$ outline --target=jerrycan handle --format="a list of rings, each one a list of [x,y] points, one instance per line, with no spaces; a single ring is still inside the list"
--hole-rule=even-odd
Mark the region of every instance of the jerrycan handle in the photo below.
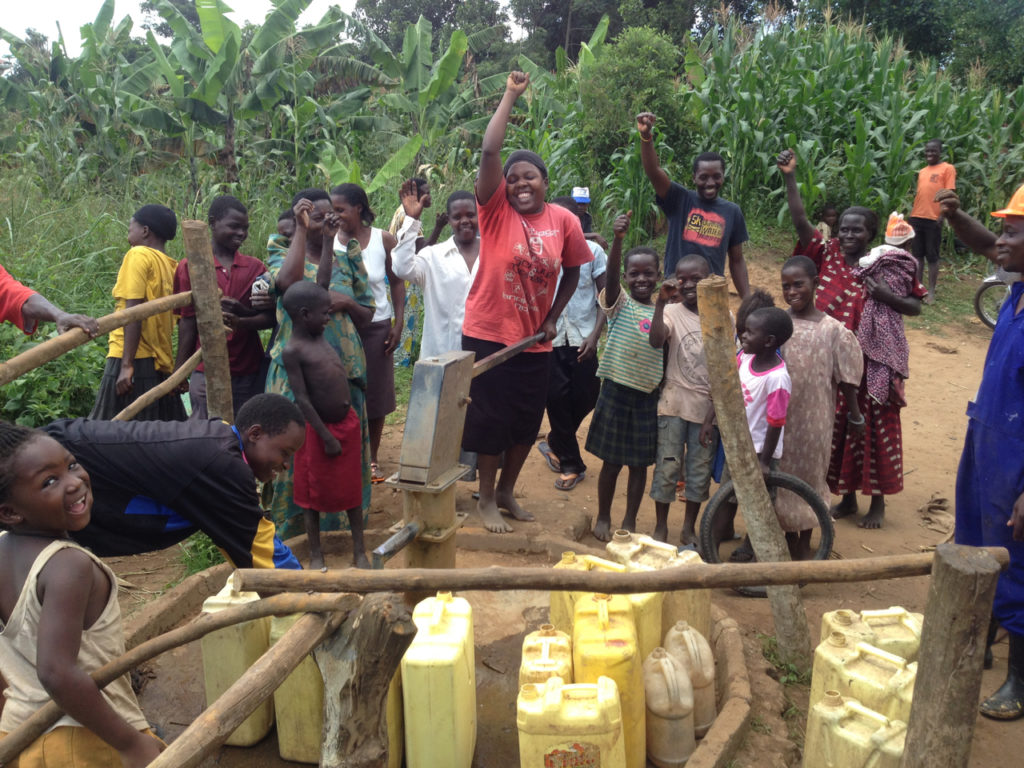
[[[866,622],[870,619],[890,619],[899,620],[899,623],[905,623],[906,618],[910,616],[909,612],[905,609],[900,607],[891,607],[887,609],[865,610],[861,612],[861,619]]]
[[[856,645],[857,654],[862,657],[873,657],[883,662],[900,670],[905,670],[908,663],[905,659],[897,655],[888,652],[866,643],[861,642]]]
[[[847,709],[861,716],[862,718],[876,722],[880,728],[889,728],[892,722],[888,717],[866,707],[854,699],[845,699],[844,703]],[[845,727],[841,720],[840,727]]]
[[[678,704],[682,704],[680,691],[677,676],[674,672],[670,658],[666,655],[664,658],[660,659],[659,665],[661,668],[662,675],[666,683],[668,696],[671,702]]]
[[[598,612],[598,620],[600,625],[603,629],[607,629],[610,624],[609,607],[609,596],[605,595],[596,596]]]

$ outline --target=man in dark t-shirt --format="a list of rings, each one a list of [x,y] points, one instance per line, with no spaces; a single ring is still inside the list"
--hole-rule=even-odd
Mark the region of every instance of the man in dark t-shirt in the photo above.
[[[742,212],[738,205],[718,196],[724,181],[724,159],[716,153],[704,153],[695,159],[693,169],[694,190],[690,190],[671,180],[659,163],[653,144],[653,128],[656,118],[652,113],[643,112],[635,118],[641,141],[641,158],[645,172],[655,189],[658,204],[665,214],[669,225],[664,264],[664,275],[672,276],[678,261],[684,254],[696,253],[705,257],[713,273],[724,276],[726,263],[738,294],[743,298],[749,294],[749,282],[741,245],[749,239]]]
[[[301,568],[291,551],[276,537],[274,523],[264,516],[257,494],[256,481],[268,481],[285,466],[304,441],[306,423],[297,407],[281,395],[263,394],[250,399],[239,411],[235,427],[218,420],[123,422],[81,419],[56,421],[41,430],[67,448],[90,475],[94,499],[91,520],[85,528],[72,534],[74,539],[100,556],[130,555],[163,549],[183,540],[199,529],[206,533],[236,567]]]

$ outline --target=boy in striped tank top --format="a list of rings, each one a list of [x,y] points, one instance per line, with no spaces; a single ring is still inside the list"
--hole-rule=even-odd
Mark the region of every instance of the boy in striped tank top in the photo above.
[[[586,449],[603,461],[598,482],[598,515],[592,534],[601,541],[611,540],[610,512],[618,477],[624,465],[629,467],[626,511],[620,528],[635,531],[636,517],[646,484],[647,467],[654,463],[657,443],[657,408],[660,384],[663,374],[663,352],[650,346],[649,337],[654,310],[652,298],[658,283],[659,263],[656,251],[648,247],[633,248],[622,258],[622,245],[631,217],[631,212],[615,218],[614,239],[607,261],[607,284],[598,301],[608,318],[608,334],[606,346],[597,374],[603,382],[586,442]],[[622,292],[620,281],[621,272],[625,279],[628,295]]]

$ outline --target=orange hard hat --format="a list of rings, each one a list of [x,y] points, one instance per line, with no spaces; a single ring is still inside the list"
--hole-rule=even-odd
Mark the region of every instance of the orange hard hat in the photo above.
[[[991,213],[993,217],[1019,216],[1024,216],[1024,184],[1016,190],[1006,208]]]

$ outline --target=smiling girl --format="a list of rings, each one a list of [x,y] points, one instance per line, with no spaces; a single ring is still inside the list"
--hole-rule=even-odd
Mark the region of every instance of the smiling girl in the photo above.
[[[838,389],[849,405],[851,429],[863,430],[863,419],[855,396],[863,374],[863,355],[855,335],[841,323],[818,309],[814,302],[819,270],[807,256],[796,255],[784,263],[781,273],[782,290],[794,327],[793,335],[781,349],[793,381],[786,429],[791,437],[780,462],[780,470],[803,479],[824,499],[830,498],[827,473]],[[817,518],[807,503],[791,492],[779,488],[775,508],[781,526],[787,537],[793,559],[808,559],[811,530],[817,526]]]
[[[598,302],[608,319],[608,339],[597,373],[602,383],[586,442],[586,450],[603,460],[598,481],[598,514],[592,534],[601,541],[611,540],[610,513],[618,477],[624,465],[629,467],[626,510],[620,528],[634,532],[637,513],[646,483],[647,467],[655,463],[658,434],[658,412],[659,388],[663,375],[663,348],[651,346],[650,336],[655,309],[653,298],[660,276],[657,252],[648,247],[633,248],[622,258],[622,244],[630,223],[631,212],[615,218],[613,244],[608,255],[606,289],[599,294]],[[623,293],[619,279],[623,272],[629,293]]]
[[[534,518],[513,498],[514,485],[540,428],[547,396],[549,361],[557,320],[577,287],[580,265],[593,260],[578,218],[562,207],[545,204],[549,172],[539,155],[522,149],[511,153],[502,166],[500,154],[511,110],[530,82],[528,74],[511,72],[503,96],[485,131],[476,186],[481,238],[478,271],[466,301],[462,349],[475,352],[478,360],[539,332],[545,333],[542,341],[472,381],[463,439],[463,450],[477,452],[480,483],[478,511],[487,530],[500,533],[513,530],[502,518],[501,509],[518,520],[529,521]],[[497,472],[502,452],[505,460],[497,485]]]
[[[19,755],[13,766],[104,768],[110,766],[140,767],[149,764],[162,750],[162,743],[151,734],[125,674],[100,691],[89,674],[124,653],[124,646],[115,576],[102,561],[70,540],[67,532],[81,530],[89,523],[93,497],[88,473],[62,445],[40,432],[0,421],[0,526],[7,531],[0,533],[0,665],[7,683],[0,735],[12,732],[51,698],[67,713]]]

